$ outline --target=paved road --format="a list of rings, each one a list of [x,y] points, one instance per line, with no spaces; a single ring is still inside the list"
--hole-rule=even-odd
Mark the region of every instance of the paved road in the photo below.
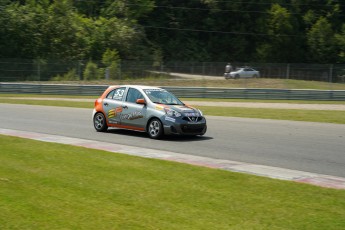
[[[85,109],[39,106],[0,104],[0,128],[39,132],[93,140],[100,140],[105,142],[144,147],[187,154],[252,163],[298,170],[336,176],[345,177],[345,125],[317,123],[238,118],[216,117],[211,116],[207,117],[208,125],[208,131],[204,137],[171,137],[160,140],[151,140],[146,134],[123,130],[114,129],[106,133],[96,133],[92,126],[90,109]]]

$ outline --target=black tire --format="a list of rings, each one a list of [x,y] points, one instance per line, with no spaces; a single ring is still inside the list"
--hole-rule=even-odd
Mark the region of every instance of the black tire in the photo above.
[[[159,139],[163,136],[164,132],[163,131],[163,127],[162,123],[159,119],[155,118],[153,118],[153,119],[149,121],[147,129],[147,133],[149,134],[150,138],[155,139]]]
[[[107,131],[108,128],[104,114],[99,112],[100,113],[96,113],[93,119],[94,127],[95,128],[97,132],[103,132]]]
[[[253,78],[257,78],[258,77],[255,73],[253,76]]]
[[[237,73],[235,76],[235,79],[239,79],[240,77]]]

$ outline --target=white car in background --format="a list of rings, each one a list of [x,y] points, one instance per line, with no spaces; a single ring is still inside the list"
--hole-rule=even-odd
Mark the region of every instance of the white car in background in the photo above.
[[[236,68],[236,70],[229,73],[225,73],[225,79],[229,79],[232,78],[236,79],[241,78],[256,78],[260,77],[260,72],[252,68],[248,67],[242,67],[240,68]]]

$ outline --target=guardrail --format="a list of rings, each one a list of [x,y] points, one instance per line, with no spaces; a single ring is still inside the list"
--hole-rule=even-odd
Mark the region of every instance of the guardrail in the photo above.
[[[328,100],[341,101],[345,100],[345,90],[314,90],[292,89],[265,89],[243,88],[218,88],[180,87],[161,87],[173,92],[177,97],[192,98],[217,98],[250,99],[274,99],[297,100]],[[77,95],[98,96],[109,86],[105,85],[77,85],[55,84],[36,84],[14,83],[0,83],[0,93],[28,94],[66,95]]]

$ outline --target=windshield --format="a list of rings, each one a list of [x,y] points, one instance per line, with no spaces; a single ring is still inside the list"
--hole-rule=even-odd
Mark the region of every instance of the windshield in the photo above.
[[[163,89],[146,89],[144,91],[149,98],[153,103],[156,103],[170,105],[184,105],[180,100],[171,93]]]

